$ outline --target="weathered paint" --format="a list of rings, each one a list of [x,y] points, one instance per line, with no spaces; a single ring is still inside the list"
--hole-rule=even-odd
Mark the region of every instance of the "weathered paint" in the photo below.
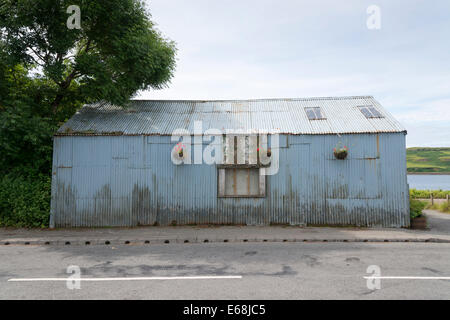
[[[213,165],[174,165],[170,159],[173,146],[168,136],[55,136],[54,144],[51,219],[51,226],[59,227],[120,226],[187,224],[237,224],[258,225],[281,224],[302,225],[309,224],[405,227],[409,225],[409,210],[406,165],[405,133],[380,133],[372,134],[324,135],[285,135],[280,137],[280,168],[278,174],[266,178],[266,198],[217,198],[218,168]],[[335,160],[333,150],[339,140],[349,147],[349,157],[345,160]]]

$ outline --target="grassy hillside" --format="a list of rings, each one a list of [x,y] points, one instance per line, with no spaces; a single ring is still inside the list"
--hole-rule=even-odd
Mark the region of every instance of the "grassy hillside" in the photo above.
[[[421,172],[450,173],[450,148],[427,148],[418,147],[414,148],[407,148],[407,166],[408,172],[412,173],[416,172],[420,173]]]

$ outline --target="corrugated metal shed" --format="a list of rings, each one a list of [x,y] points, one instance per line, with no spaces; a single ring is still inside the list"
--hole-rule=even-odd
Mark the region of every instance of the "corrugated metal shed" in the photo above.
[[[261,225],[280,224],[303,225],[345,225],[399,227],[408,227],[410,222],[406,163],[405,130],[372,96],[360,97],[214,101],[133,101],[127,109],[104,103],[85,106],[62,127],[54,139],[51,215],[51,227],[133,226],[144,225],[196,224],[200,223]],[[194,153],[187,153],[191,164],[176,165],[171,157],[175,143],[170,136],[174,130],[182,128],[193,134],[195,121],[202,121],[202,129],[261,130],[267,133],[279,133],[279,146],[273,150],[279,162],[279,171],[262,179],[265,193],[255,197],[224,197],[220,191],[221,171],[225,170],[219,164],[193,163]],[[336,160],[332,150],[340,142],[349,147],[349,154],[345,160]],[[372,105],[384,116],[380,118],[366,118],[359,107]],[[309,120],[305,108],[320,107],[325,120]],[[201,140],[199,154],[203,155],[209,145]],[[250,191],[250,173],[247,185]]]
[[[65,136],[55,137],[53,168],[51,225],[58,227],[91,227],[106,226],[169,225],[174,221],[178,224],[236,224],[259,225],[281,224],[302,225],[348,225],[394,227],[407,227],[409,223],[409,208],[406,172],[406,158],[405,137],[404,133],[382,133],[378,134],[351,134],[343,136],[341,141],[349,147],[350,153],[346,160],[335,160],[332,149],[340,139],[337,135],[308,135],[280,136],[289,142],[279,150],[280,169],[276,175],[268,176],[266,182],[266,196],[262,198],[218,198],[218,168],[214,165],[174,165],[169,157],[173,145],[169,136]]]
[[[340,97],[285,99],[239,100],[195,101],[184,100],[182,101],[134,100],[129,107],[124,108],[105,103],[98,103],[85,106],[57,131],[57,135],[170,135],[176,129],[186,129],[193,133],[194,121],[202,121],[202,129],[263,130],[269,133],[300,134],[336,134],[406,132],[405,128],[371,96],[355,96],[351,97]],[[384,117],[367,119],[360,111],[359,106],[373,105]],[[309,107],[320,107],[326,119],[309,121],[305,111]]]

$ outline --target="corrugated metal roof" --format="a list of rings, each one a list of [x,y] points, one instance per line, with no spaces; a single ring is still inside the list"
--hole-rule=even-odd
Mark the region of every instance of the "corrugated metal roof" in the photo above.
[[[338,97],[283,99],[197,101],[189,100],[176,101],[172,100],[132,100],[130,106],[126,109],[106,103],[98,103],[84,106],[66,123],[59,129],[57,135],[93,134],[98,135],[171,135],[175,129],[186,129],[193,133],[194,121],[202,121],[202,131],[209,129],[254,130],[264,130],[269,133],[302,134],[333,134],[356,133],[406,132],[405,128],[371,96],[354,96],[352,97]],[[371,105],[375,106],[384,117],[367,119],[357,107]],[[304,110],[308,107],[320,107],[326,120],[309,120]]]

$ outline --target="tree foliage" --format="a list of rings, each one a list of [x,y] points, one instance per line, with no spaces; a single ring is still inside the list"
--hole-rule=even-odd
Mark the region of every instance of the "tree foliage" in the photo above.
[[[109,0],[105,1],[75,0],[0,0],[0,225],[33,226],[44,226],[48,224],[52,146],[52,136],[60,125],[74,114],[83,104],[101,100],[124,106],[138,90],[162,88],[170,83],[175,67],[175,46],[173,42],[164,38],[155,26],[140,0]],[[66,23],[71,14],[66,12],[70,5],[79,5],[81,14],[81,29],[69,29]]]
[[[140,0],[111,0],[105,1],[71,0],[2,0],[0,8],[0,165],[8,170],[18,164],[29,164],[43,172],[50,170],[51,152],[51,136],[59,125],[73,115],[82,104],[102,100],[124,106],[139,89],[160,89],[169,83],[175,67],[175,44],[164,38],[156,28]],[[69,29],[67,25],[71,12],[67,13],[67,7],[78,4],[81,15],[81,29]]]
[[[9,66],[5,58],[0,56],[0,172],[8,172],[14,168],[32,168],[39,172],[48,173],[51,165],[52,141],[52,136],[56,129],[58,124],[51,115],[50,100],[58,89],[44,78],[30,78],[22,65]],[[64,111],[59,113],[60,117],[68,116],[82,103],[74,102],[70,108],[68,103]]]
[[[80,100],[86,102],[104,100],[123,106],[140,89],[160,89],[169,83],[175,67],[175,43],[163,38],[150,19],[150,14],[146,11],[142,2],[138,0],[114,0],[102,1],[80,0],[4,0],[0,15],[1,40],[4,44],[3,49],[11,60],[17,64],[23,64],[28,70],[33,69],[55,85],[56,91],[50,102],[53,113],[57,113],[64,103],[75,96]],[[68,17],[67,8],[71,5],[78,5],[81,10],[81,29],[68,29],[67,24]]]

